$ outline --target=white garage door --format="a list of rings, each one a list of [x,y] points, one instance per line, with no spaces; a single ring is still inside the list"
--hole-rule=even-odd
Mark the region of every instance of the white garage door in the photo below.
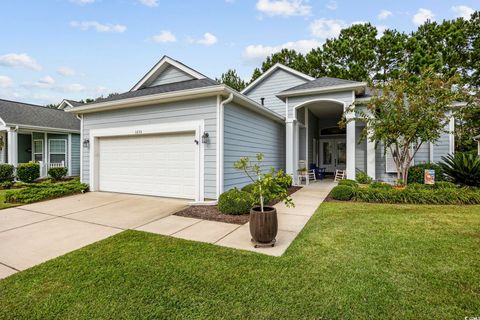
[[[99,139],[99,190],[104,191],[182,198],[195,199],[195,137],[193,132],[185,133],[119,137],[108,137]]]

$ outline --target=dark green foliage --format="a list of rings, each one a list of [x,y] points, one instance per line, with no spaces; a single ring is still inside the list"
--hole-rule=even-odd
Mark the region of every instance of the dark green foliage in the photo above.
[[[332,198],[336,200],[346,201],[351,200],[354,194],[354,189],[352,186],[344,185],[338,185],[332,189],[331,194]]]
[[[408,184],[413,183],[418,183],[423,184],[424,182],[424,174],[425,170],[430,169],[435,170],[435,177],[436,181],[442,181],[444,180],[443,175],[443,168],[438,165],[434,163],[426,163],[424,164],[418,164],[410,167],[408,173]]]
[[[17,170],[16,174],[18,179],[23,182],[30,183],[39,178],[40,176],[40,167],[38,163],[31,162],[29,163],[21,164],[17,166]]]
[[[6,180],[6,181],[1,182],[0,185],[2,189],[11,189],[12,185],[13,187],[13,182],[11,181]]]
[[[246,87],[246,82],[240,78],[235,69],[230,69],[225,73],[223,73],[219,79],[217,77],[216,81],[224,84],[240,92],[241,91]]]
[[[0,182],[9,181],[13,181],[14,179],[14,166],[9,164],[0,164]]]
[[[252,193],[254,189],[255,185],[253,183],[249,183],[251,184],[245,185],[244,188],[243,186],[241,190],[249,193]]]
[[[446,181],[439,181],[434,183],[436,184],[432,187],[439,189],[448,189],[457,188],[457,184],[456,186],[454,183]]]
[[[338,183],[338,185],[350,186],[351,187],[358,187],[358,183],[356,181],[348,179],[343,179],[345,180],[340,180]]]
[[[6,191],[5,196],[6,202],[11,203],[22,203],[26,204],[60,197],[67,195],[84,192],[84,191],[88,190],[88,185],[78,182],[80,181],[76,179],[67,182],[55,183],[48,182],[32,184],[27,184],[24,188]]]
[[[393,186],[387,183],[381,182],[372,182],[369,186],[369,188],[376,189],[381,189],[388,190],[393,188]]]
[[[240,190],[235,188],[221,194],[218,200],[218,208],[222,213],[227,214],[236,215],[247,214],[250,210],[253,205],[254,201],[253,197],[251,193]]]
[[[352,200],[356,201],[380,203],[430,204],[453,204],[457,205],[480,204],[480,190],[472,188],[436,188],[432,186],[428,186],[417,184],[413,184],[404,189],[397,189],[361,188],[353,189],[354,193]]]
[[[442,161],[440,165],[444,171],[445,174],[448,178],[448,180],[461,185],[474,186],[480,186],[480,157],[475,155],[471,153],[457,153],[454,155],[449,155],[445,157],[442,157]]]
[[[356,181],[361,184],[370,184],[373,180],[372,178],[368,176],[369,175],[362,171],[360,171],[356,173]]]
[[[276,173],[275,178],[275,182],[282,187],[286,189],[287,189],[292,186],[293,180],[292,176],[290,175],[285,174],[283,170],[280,170]]]
[[[48,175],[54,179],[55,180],[59,180],[65,177],[68,173],[68,169],[64,167],[56,167],[54,168],[50,168],[48,171]]]

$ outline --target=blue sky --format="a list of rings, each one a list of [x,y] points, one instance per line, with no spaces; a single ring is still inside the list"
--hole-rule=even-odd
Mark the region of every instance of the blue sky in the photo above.
[[[322,44],[326,38],[335,36],[341,28],[359,22],[369,21],[380,29],[394,28],[408,33],[428,18],[439,21],[469,15],[473,10],[480,10],[480,0],[443,1],[439,0],[415,1],[293,0],[179,0],[15,0],[0,3],[0,98],[43,104],[60,101],[64,98],[78,99],[98,96],[112,92],[126,92],[165,54],[183,62],[214,79],[229,68],[236,68],[241,76],[249,78],[254,68],[259,66],[265,56],[283,47],[294,48],[303,52]]]

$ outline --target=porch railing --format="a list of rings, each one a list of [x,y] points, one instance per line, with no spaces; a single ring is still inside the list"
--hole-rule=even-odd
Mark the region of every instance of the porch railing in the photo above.
[[[48,171],[50,168],[65,167],[65,162],[63,161],[59,163],[51,163],[40,161],[39,160],[40,170],[40,177],[45,177],[48,175]]]

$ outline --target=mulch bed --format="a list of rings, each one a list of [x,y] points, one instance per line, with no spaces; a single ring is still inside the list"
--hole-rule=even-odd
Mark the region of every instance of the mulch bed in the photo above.
[[[198,205],[196,206],[190,206],[180,211],[175,213],[174,215],[186,217],[196,218],[205,220],[216,221],[235,224],[243,225],[249,221],[249,214],[239,215],[229,215],[221,213],[216,205]],[[290,195],[301,189],[301,187],[293,186],[286,191]],[[273,201],[268,205],[274,205],[280,201]]]

